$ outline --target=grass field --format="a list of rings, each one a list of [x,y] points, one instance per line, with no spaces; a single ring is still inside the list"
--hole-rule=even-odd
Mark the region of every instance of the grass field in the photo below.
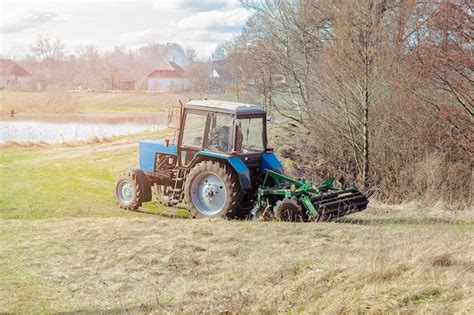
[[[1,113],[9,113],[12,108],[19,113],[64,113],[87,112],[108,112],[125,111],[129,112],[140,111],[158,111],[163,110],[172,105],[177,105],[179,100],[186,101],[190,98],[197,97],[192,93],[178,93],[172,94],[168,93],[156,94],[135,93],[77,92],[55,91],[57,92],[22,92],[0,91],[1,107]]]
[[[31,147],[5,146],[0,149],[0,312],[27,313],[79,312],[92,313],[193,313],[202,312],[277,313],[352,313],[356,312],[449,313],[474,313],[474,219],[472,211],[450,211],[442,208],[428,209],[415,206],[387,206],[373,202],[367,211],[330,223],[291,223],[189,219],[185,208],[174,209],[160,207],[154,202],[148,204],[139,212],[127,212],[116,208],[113,198],[114,179],[123,171],[138,164],[137,140],[140,135],[111,142],[68,147],[59,145]]]
[[[170,106],[177,106],[180,99],[183,103],[191,99],[201,99],[202,95],[190,92],[149,94],[143,93],[118,93],[96,92],[69,92],[65,91],[47,92],[24,92],[0,91],[0,115],[8,115],[13,108],[18,113],[67,113],[90,112],[139,112],[162,111],[166,110]],[[205,95],[206,98],[236,101],[236,93],[232,92],[220,94],[213,94]],[[257,97],[250,93],[241,92],[242,96],[241,101],[246,102],[258,102]]]

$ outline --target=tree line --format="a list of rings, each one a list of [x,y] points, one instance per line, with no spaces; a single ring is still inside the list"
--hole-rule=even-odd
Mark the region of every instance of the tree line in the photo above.
[[[65,89],[72,89],[77,88],[95,90],[113,90],[120,81],[136,81],[136,90],[144,90],[146,86],[146,77],[155,69],[165,62],[176,59],[177,63],[183,66],[196,61],[196,51],[190,47],[185,48],[175,43],[152,43],[136,49],[132,49],[122,46],[118,46],[108,51],[100,51],[96,45],[79,45],[70,50],[66,49],[65,45],[61,40],[40,36],[35,41],[30,48],[30,53],[18,62],[31,72],[35,80],[44,81],[50,88]]]
[[[431,201],[444,200],[454,204],[464,205],[472,203],[472,156],[474,148],[472,139],[473,97],[473,9],[471,1],[370,0],[242,0],[243,4],[253,12],[240,36],[219,46],[218,53],[226,58],[231,72],[245,80],[251,80],[262,97],[261,101],[263,105],[285,117],[306,136],[304,141],[292,142],[299,150],[292,157],[303,165],[315,160],[328,161],[347,181],[357,183],[369,191],[387,200],[396,201],[424,198]]]

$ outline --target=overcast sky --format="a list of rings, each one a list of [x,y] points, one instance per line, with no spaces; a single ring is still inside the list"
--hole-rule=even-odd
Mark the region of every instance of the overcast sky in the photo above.
[[[184,47],[190,46],[195,49],[200,57],[209,56],[220,42],[230,39],[241,30],[248,16],[248,12],[241,6],[239,0],[98,0],[0,0],[0,33],[0,55],[10,58],[23,56],[28,53],[33,42],[39,35],[60,39],[66,44],[66,48],[72,51],[75,46],[82,44],[95,44],[101,50],[123,45],[134,48],[152,42],[176,42]]]

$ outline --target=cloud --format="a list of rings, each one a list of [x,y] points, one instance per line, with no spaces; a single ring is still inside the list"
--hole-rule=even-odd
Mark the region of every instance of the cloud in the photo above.
[[[203,11],[192,14],[174,23],[169,23],[165,28],[153,28],[121,34],[120,39],[121,44],[126,46],[137,47],[153,42],[174,42],[179,44],[184,47],[189,46],[193,47],[200,56],[208,56],[214,51],[218,44],[231,38],[235,34],[241,31],[250,13],[242,7],[230,8],[232,9]],[[178,0],[173,3],[180,2],[187,2],[184,0]],[[211,3],[213,4],[220,2],[216,0]],[[204,5],[212,1],[204,1]]]
[[[217,32],[210,32],[203,30],[194,30],[183,32],[176,28],[171,28],[169,29],[147,29],[135,32],[130,32],[121,34],[120,39],[121,44],[124,45],[137,48],[152,42],[158,42],[162,43],[171,42],[177,43],[184,47],[190,46],[196,50],[201,57],[209,56],[216,48],[219,43],[232,37],[233,33]]]
[[[180,30],[212,30],[220,32],[237,32],[241,30],[249,16],[249,12],[243,8],[237,8],[232,10],[224,11],[215,10],[197,13],[178,22],[177,25]]]
[[[176,10],[199,11],[220,10],[239,7],[241,2],[238,0],[175,0],[156,0],[154,6],[154,10]]]
[[[0,57],[3,58],[10,58],[11,56],[20,55],[25,52],[25,41],[21,39],[15,38],[2,38],[2,40],[0,40]]]
[[[25,15],[4,23],[0,27],[0,31],[4,33],[14,33],[18,32],[52,22],[57,16],[55,13],[47,11],[33,10],[29,10]]]
[[[151,42],[177,42],[178,40],[182,42],[191,41],[198,41],[208,43],[224,40],[232,35],[228,33],[210,33],[206,31],[195,30],[182,33],[178,30],[174,29],[148,29],[139,31],[123,33],[120,37],[121,44],[128,45],[145,44]]]
[[[211,33],[204,31],[195,30],[182,33],[178,30],[174,29],[148,29],[140,31],[124,33],[120,37],[121,44],[128,45],[146,44],[152,42],[181,42],[188,46],[187,42],[199,42],[208,43],[219,42],[228,38],[232,35],[228,33]]]

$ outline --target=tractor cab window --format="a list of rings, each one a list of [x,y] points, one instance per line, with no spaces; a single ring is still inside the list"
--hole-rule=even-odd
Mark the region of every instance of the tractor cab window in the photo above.
[[[240,153],[258,153],[264,151],[263,124],[263,117],[257,118],[241,118],[237,120],[236,151]]]
[[[232,150],[232,135],[233,117],[228,115],[212,115],[211,118],[209,133],[207,139],[207,149],[212,151],[226,153]]]
[[[202,146],[204,130],[205,130],[207,116],[203,114],[195,114],[189,113],[186,115],[186,119],[183,133],[182,144],[183,146],[194,147],[200,147]]]

